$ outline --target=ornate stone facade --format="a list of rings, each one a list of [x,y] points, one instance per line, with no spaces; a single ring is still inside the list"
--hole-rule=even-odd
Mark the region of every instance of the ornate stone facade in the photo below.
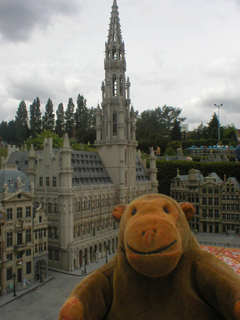
[[[190,169],[188,175],[180,175],[178,170],[177,176],[172,180],[171,184],[170,195],[179,202],[185,201],[189,201],[195,206],[196,210],[195,218],[190,223],[192,230],[196,230],[201,232],[216,233],[239,234],[240,228],[240,215],[239,211],[240,203],[240,185],[236,178],[232,177],[222,180],[216,173],[212,173],[208,176],[204,178],[198,170]]]
[[[28,281],[38,280],[36,272],[39,268],[40,263],[42,265],[41,272],[47,276],[48,239],[47,234],[47,219],[45,213],[42,214],[43,220],[38,217],[34,207],[34,197],[33,190],[30,190],[30,184],[26,175],[22,172],[18,170],[16,165],[7,165],[3,163],[0,172],[0,198],[1,202],[0,215],[0,239],[1,265],[0,269],[1,273],[1,293],[4,294],[13,288],[13,275],[16,274],[16,286],[20,288],[26,286]],[[35,230],[41,230],[41,239],[33,235]],[[36,254],[39,262],[35,261]],[[37,216],[39,221],[35,221]]]
[[[34,205],[36,209],[40,204],[47,214],[48,220],[49,260],[49,266],[71,271],[78,268],[83,268],[92,261],[95,261],[116,250],[118,238],[118,225],[113,219],[111,213],[115,205],[122,202],[126,203],[143,194],[157,192],[156,165],[156,159],[152,149],[150,160],[150,169],[146,170],[146,165],[141,159],[141,155],[136,150],[137,143],[135,133],[135,113],[130,101],[130,81],[125,79],[126,65],[124,43],[122,39],[117,4],[114,0],[112,8],[105,60],[105,80],[102,84],[102,105],[97,107],[96,120],[96,139],[95,144],[98,148],[98,152],[73,151],[70,147],[67,134],[64,138],[63,149],[52,149],[52,139],[45,139],[43,151],[35,151],[32,145],[29,151],[15,152],[14,147],[9,147],[8,163],[17,163],[19,169],[27,173],[30,183],[34,183]]]

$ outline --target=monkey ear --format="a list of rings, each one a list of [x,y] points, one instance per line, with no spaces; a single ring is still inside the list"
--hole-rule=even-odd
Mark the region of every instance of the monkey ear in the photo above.
[[[120,222],[122,215],[124,211],[127,206],[128,205],[122,204],[119,205],[114,207],[113,211],[112,212],[113,218],[116,220],[114,221]]]
[[[194,216],[196,211],[194,207],[191,203],[187,202],[183,202],[179,204],[181,208],[185,214],[187,221],[190,221]]]

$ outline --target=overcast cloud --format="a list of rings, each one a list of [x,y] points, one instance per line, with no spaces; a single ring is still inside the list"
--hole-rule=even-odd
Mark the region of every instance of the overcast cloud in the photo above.
[[[240,128],[240,0],[184,0],[180,1],[174,0],[153,1],[143,0],[118,0],[123,39],[126,47],[127,70],[126,75],[130,77],[131,85],[131,97],[134,108],[140,112],[160,106],[167,105],[182,108],[182,116],[186,117],[191,129],[198,126],[202,122],[207,123],[217,109],[214,104],[223,104],[220,110],[220,121],[222,125],[233,123]],[[70,96],[75,102],[79,92],[88,100],[88,107],[96,106],[101,100],[101,83],[105,75],[103,66],[105,43],[107,36],[112,0],[37,0],[0,0],[0,120],[10,121],[14,119],[20,100],[24,99],[28,107],[37,96],[40,98],[43,113],[48,97],[53,100],[55,110],[61,101],[66,106]]]

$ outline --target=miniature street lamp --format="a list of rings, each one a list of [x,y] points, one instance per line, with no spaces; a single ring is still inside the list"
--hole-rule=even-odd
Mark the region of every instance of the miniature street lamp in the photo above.
[[[16,275],[14,272],[12,276],[13,277],[14,283],[14,293],[13,297],[14,297],[18,296],[16,294],[16,288],[15,283]]]
[[[82,270],[82,274],[86,274],[86,256],[84,253],[83,258]]]
[[[108,244],[106,247],[106,264],[108,261],[108,252],[107,254],[108,248]]]

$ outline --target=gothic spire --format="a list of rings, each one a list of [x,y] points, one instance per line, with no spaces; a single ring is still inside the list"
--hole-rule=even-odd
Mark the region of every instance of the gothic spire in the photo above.
[[[109,27],[108,38],[108,44],[115,42],[120,43],[122,42],[122,38],[120,20],[118,10],[117,2],[118,1],[114,0],[113,3],[111,15]]]

